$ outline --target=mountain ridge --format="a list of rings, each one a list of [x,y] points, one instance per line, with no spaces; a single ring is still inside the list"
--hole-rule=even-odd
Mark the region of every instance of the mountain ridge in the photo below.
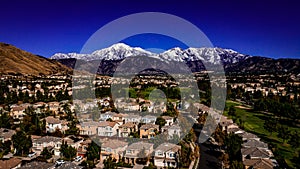
[[[66,66],[55,60],[42,57],[42,56],[35,55],[26,51],[20,49],[12,45],[5,43],[0,43],[0,73],[3,74],[19,74],[36,75],[40,75],[63,74],[67,74],[71,73],[72,70]]]
[[[125,44],[121,43],[117,43],[109,47],[94,51],[90,54],[66,53],[68,54],[61,53],[57,53],[49,58],[57,60],[62,59],[68,59],[72,58],[86,61],[99,60],[121,60],[127,57],[132,56],[137,56],[135,55],[153,57],[165,61],[179,61],[177,62],[195,61],[200,60],[214,64],[217,64],[231,62],[237,62],[245,59],[252,56],[248,55],[241,54],[231,49],[213,48],[204,48],[206,47],[198,48],[192,48],[182,49],[178,47],[172,48],[161,53],[157,54],[143,49],[139,47],[131,47]],[[233,56],[235,57],[227,57],[227,55]],[[225,56],[221,58],[220,56]]]
[[[263,73],[291,71],[294,72],[300,72],[299,68],[300,66],[299,59],[286,59],[284,58],[280,59],[276,59],[265,57],[257,56],[253,56],[242,54],[231,49],[223,49],[218,47],[212,48],[193,48],[183,49],[176,47],[158,54],[156,54],[139,48],[139,51],[143,53],[142,55],[153,57],[162,61],[185,62],[191,70],[193,72],[197,72],[205,70],[205,65],[208,65],[212,67],[218,64],[222,64],[226,73],[233,72],[255,73],[259,72]],[[57,60],[66,65],[70,67],[74,68],[76,61],[81,63],[78,65],[82,65],[86,64],[96,66],[98,63],[99,69],[97,73],[104,74],[112,74],[116,68],[124,58],[132,56],[134,52],[127,52],[114,50],[113,52],[106,52],[111,49],[122,49],[114,46],[123,46],[122,50],[123,49],[131,51],[135,49],[125,44],[116,44],[107,48],[101,49],[94,52],[92,57],[88,55],[92,54],[78,54],[78,56],[83,55],[90,58],[87,59],[79,57],[75,58],[69,55],[67,58],[61,57],[54,55]],[[109,53],[108,59],[105,58],[107,53]],[[119,56],[121,52],[123,55]],[[99,52],[101,54],[99,57]],[[204,66],[203,61],[205,64]]]

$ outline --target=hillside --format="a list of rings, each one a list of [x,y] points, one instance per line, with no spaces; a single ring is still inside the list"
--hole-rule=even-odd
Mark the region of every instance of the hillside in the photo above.
[[[39,56],[30,53],[20,49],[8,44],[2,43],[0,43],[0,74],[18,74],[37,75],[41,75],[62,74],[71,73],[72,71],[71,69],[60,63],[54,60],[49,59]]]

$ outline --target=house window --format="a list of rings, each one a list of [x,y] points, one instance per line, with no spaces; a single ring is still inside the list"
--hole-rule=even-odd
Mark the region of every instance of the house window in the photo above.
[[[169,153],[170,158],[171,157],[175,157],[175,154],[173,153]]]
[[[163,154],[160,150],[159,152],[157,152],[158,157],[159,156],[163,156]]]

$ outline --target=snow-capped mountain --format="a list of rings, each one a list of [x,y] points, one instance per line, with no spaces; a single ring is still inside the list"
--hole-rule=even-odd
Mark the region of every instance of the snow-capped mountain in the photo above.
[[[238,62],[246,59],[251,56],[241,54],[235,51],[230,49],[214,48],[189,48],[184,50],[178,47],[170,49],[162,53],[158,54],[152,53],[141,48],[137,47],[131,47],[125,44],[121,43],[117,43],[107,48],[102,49],[94,52],[90,54],[86,54],[68,53],[69,54],[58,53],[52,56],[51,59],[57,59],[55,60],[74,58],[80,60],[88,61],[97,60],[122,60],[127,57],[132,56],[145,56],[157,58],[161,60],[168,61],[184,62],[197,61],[202,61],[213,64],[219,64],[221,63],[226,64],[230,64]]]
[[[186,62],[193,61],[198,61],[200,60],[209,63],[216,64],[220,64],[220,62],[224,64],[226,64],[235,63],[246,59],[251,56],[241,54],[235,51],[230,49],[212,48],[189,48],[185,50],[183,50],[179,48],[175,48],[168,50],[158,55],[165,60],[172,61]]]
[[[154,55],[154,54],[141,48],[137,47],[131,47],[125,44],[121,43],[118,43],[111,46],[110,47],[95,51],[91,54],[82,54],[70,53],[66,54],[58,53],[49,58],[53,59],[57,59],[55,60],[62,59],[66,59],[73,58],[81,60],[89,61],[94,60],[121,60],[127,57],[132,56],[138,56],[136,55],[143,56],[147,56]]]
[[[149,51],[136,47],[131,47],[125,44],[119,43],[106,48],[87,54],[67,53],[69,54],[57,53],[50,58],[57,60],[61,63],[71,68],[77,67],[82,67],[84,71],[89,67],[98,66],[98,73],[101,74],[112,75],[116,69],[125,58],[130,56],[142,56],[155,58],[167,62],[172,63],[175,67],[182,62],[186,63],[192,72],[198,72],[206,70],[205,64],[212,65],[213,69],[215,64],[223,64],[225,72],[279,72],[288,71],[299,72],[299,66],[300,62],[299,60],[285,59],[275,59],[256,56],[251,56],[242,54],[231,49],[213,48],[194,48],[182,49],[177,47],[158,54],[149,52]],[[149,62],[149,59],[139,58],[138,62],[143,65],[144,62]],[[160,64],[160,65],[162,69],[165,64]]]

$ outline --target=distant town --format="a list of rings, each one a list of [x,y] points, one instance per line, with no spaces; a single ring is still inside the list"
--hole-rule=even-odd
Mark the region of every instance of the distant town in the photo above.
[[[153,76],[140,76],[131,82],[130,98],[118,98],[112,101],[110,89],[112,84],[122,83],[123,79],[113,79],[108,76],[98,76],[92,84],[95,84],[94,92],[95,98],[85,98],[79,95],[85,91],[87,86],[72,86],[72,76],[60,76],[1,75],[0,102],[0,111],[1,165],[5,168],[33,168],[37,167],[48,168],[188,168],[200,168],[206,164],[200,157],[214,155],[218,160],[211,164],[223,168],[281,168],[297,166],[297,157],[293,151],[299,149],[299,108],[290,103],[297,103],[299,98],[300,75],[284,74],[275,76],[271,74],[257,75],[246,75],[232,74],[227,76],[227,99],[224,113],[221,117],[217,128],[205,143],[199,144],[197,139],[202,128],[206,122],[213,119],[210,109],[209,92],[210,94],[209,80],[206,73],[195,74],[200,89],[201,103],[191,105],[186,102],[182,102],[175,89],[178,83],[166,77]],[[179,109],[184,105],[190,110],[196,110],[198,114],[188,113],[188,117],[193,123],[191,130],[186,132],[180,120]],[[161,89],[166,88],[173,91],[165,91],[168,99],[149,100],[149,95],[155,86]],[[76,92],[78,99],[74,99],[72,92]],[[282,157],[284,150],[287,155]],[[161,140],[154,139],[160,136]]]

